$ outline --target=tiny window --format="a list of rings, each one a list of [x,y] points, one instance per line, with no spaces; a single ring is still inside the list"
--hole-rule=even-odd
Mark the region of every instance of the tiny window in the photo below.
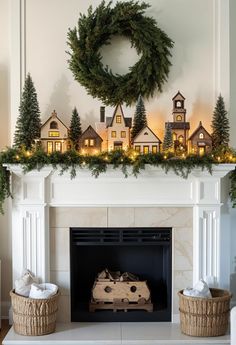
[[[140,145],[135,145],[135,151],[140,152]]]
[[[114,138],[116,138],[116,131],[112,131],[111,133],[111,137]]]
[[[172,137],[174,142],[175,141],[177,140],[177,134],[175,133],[173,133]]]
[[[52,121],[50,124],[50,129],[58,129],[58,123],[56,121]]]
[[[52,141],[48,141],[47,144],[47,153],[49,154],[53,152],[53,145]]]
[[[116,118],[116,123],[121,123],[121,115],[117,115]]]
[[[182,121],[182,117],[183,116],[179,115],[176,117],[176,121]]]
[[[144,135],[148,135],[148,132],[145,132]]]
[[[93,147],[95,144],[95,140],[94,139],[90,139],[89,144],[89,146]]]
[[[121,138],[126,138],[126,132],[125,131],[121,131]]]
[[[177,108],[181,108],[182,106],[182,102],[180,101],[176,101],[176,106]]]
[[[204,139],[204,134],[202,133],[199,134],[199,139]]]
[[[60,132],[58,131],[49,131],[48,136],[51,137],[59,137],[60,136]]]
[[[87,147],[89,146],[89,139],[85,139],[84,142],[84,146]]]
[[[144,146],[143,148],[143,152],[144,154],[148,154],[149,152],[149,146]]]
[[[184,139],[184,138],[181,134],[178,139],[180,143],[183,143]]]
[[[62,150],[62,143],[60,142],[56,142],[55,145],[55,151],[61,152]]]
[[[157,153],[157,145],[153,145],[152,148],[152,153],[155,153],[153,154]]]

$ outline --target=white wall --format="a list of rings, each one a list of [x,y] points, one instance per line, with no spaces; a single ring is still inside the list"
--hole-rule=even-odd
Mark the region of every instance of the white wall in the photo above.
[[[10,84],[10,53],[9,49],[10,35],[10,9],[8,0],[0,0],[0,150],[8,144],[10,140],[10,113],[9,115],[10,107],[10,96],[9,92]],[[7,205],[4,206],[6,211],[4,216],[0,215],[0,259],[2,262],[2,277],[1,281],[2,287],[2,302],[0,306],[2,306],[2,316],[4,317],[8,315],[8,309],[9,291],[12,285],[11,280],[11,232],[10,223],[8,218]]]
[[[201,119],[209,130],[212,111],[218,86],[218,72],[217,67],[220,57],[216,55],[218,40],[216,36],[215,23],[218,0],[149,0],[151,7],[146,13],[156,18],[160,27],[176,42],[173,51],[172,66],[168,83],[165,85],[163,94],[157,95],[145,103],[148,114],[149,124],[162,139],[165,120],[171,120],[172,97],[180,89],[186,98],[187,115],[192,124],[193,130]],[[80,11],[86,13],[88,7],[91,3],[95,8],[101,0],[86,1],[78,0],[41,0],[27,0],[25,8],[25,24],[26,31],[25,40],[25,61],[24,70],[31,73],[37,89],[43,119],[47,118],[54,107],[67,125],[70,120],[71,110],[76,104],[81,116],[84,129],[89,124],[93,125],[98,120],[100,101],[89,96],[84,88],[74,81],[72,73],[68,68],[66,51],[68,47],[66,43],[68,28],[76,25]],[[116,39],[113,43],[113,47],[108,46],[102,50],[105,56],[104,63],[109,64],[116,72],[125,73],[130,65],[132,65],[137,57],[135,50],[129,53],[129,42]],[[134,109],[130,108],[124,110],[127,115],[133,115]],[[111,113],[112,109],[108,107],[107,112]],[[226,100],[228,100],[228,94],[224,94]]]
[[[43,120],[47,118],[54,107],[65,123],[69,125],[71,110],[75,105],[79,109],[84,129],[89,124],[93,125],[99,118],[99,109],[101,102],[88,95],[83,87],[75,82],[67,64],[68,55],[64,52],[69,49],[66,44],[66,35],[69,27],[75,27],[80,12],[85,13],[91,3],[95,8],[101,0],[40,0],[0,0],[0,149],[9,142],[9,134],[13,135],[21,88],[25,73],[30,72],[35,83],[38,95]],[[151,6],[146,13],[157,19],[159,25],[175,41],[170,76],[162,94],[157,95],[145,103],[150,127],[157,132],[161,140],[163,135],[164,122],[171,119],[172,97],[179,89],[186,97],[187,118],[191,121],[192,131],[201,119],[205,125],[210,131],[210,121],[216,97],[220,91],[229,105],[228,18],[227,0],[147,0]],[[113,43],[112,47],[108,46],[103,49],[104,59],[104,64],[110,64],[114,71],[126,74],[128,66],[132,65],[137,57],[134,49],[130,55],[129,42],[117,38]],[[0,216],[0,255],[3,260],[2,265],[4,280],[2,289],[4,301],[8,301],[8,292],[11,286],[10,258],[11,256],[9,223],[6,217]],[[236,108],[235,91],[236,87],[235,64],[235,39],[231,38],[231,97],[230,102],[231,142],[236,148],[236,138],[233,134],[236,127],[236,119],[234,115]],[[235,0],[230,0],[231,10],[231,33],[236,21]],[[11,40],[11,106],[9,98],[9,44]],[[133,115],[134,108],[124,108],[126,116]],[[113,109],[108,107],[106,111],[110,114]],[[22,43],[21,50],[19,45],[20,39]],[[21,16],[18,10],[21,5]],[[14,30],[10,33],[10,25]]]

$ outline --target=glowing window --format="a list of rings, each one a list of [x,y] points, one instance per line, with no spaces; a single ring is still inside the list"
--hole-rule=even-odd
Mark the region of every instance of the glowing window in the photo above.
[[[199,134],[199,139],[204,139],[204,134],[202,133]]]
[[[87,147],[89,146],[89,139],[85,139],[84,142],[84,146]]]
[[[143,152],[144,154],[148,154],[149,152],[149,146],[144,146],[143,148]]]
[[[140,152],[140,145],[136,145],[135,147],[135,151]]]
[[[116,131],[112,131],[111,133],[111,137],[114,138],[116,138]]]
[[[175,141],[177,140],[177,134],[175,133],[173,133],[172,137],[174,142]]]
[[[121,115],[117,115],[116,118],[116,123],[121,123]]]
[[[182,117],[183,116],[179,115],[176,117],[176,121],[182,121]]]
[[[205,147],[200,147],[199,150],[199,155],[203,155],[205,152]]]
[[[50,129],[58,129],[58,123],[56,121],[52,121],[50,124]]]
[[[95,144],[95,140],[94,139],[90,139],[89,144],[89,146],[93,147]]]
[[[59,137],[60,136],[60,132],[58,131],[49,131],[48,135],[50,136],[48,137]]]
[[[152,147],[152,153],[155,153],[153,154],[157,153],[157,147],[158,146],[154,145]]]
[[[184,139],[184,137],[180,135],[178,139],[180,143],[183,143]]]
[[[62,150],[62,143],[60,142],[56,142],[55,145],[55,151],[61,152]]]
[[[49,154],[53,152],[53,143],[50,141],[48,141],[47,144],[47,153]]]
[[[121,138],[126,138],[126,132],[125,131],[121,131]]]

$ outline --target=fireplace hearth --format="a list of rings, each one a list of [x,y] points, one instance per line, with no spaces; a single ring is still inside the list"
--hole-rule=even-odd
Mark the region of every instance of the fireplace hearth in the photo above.
[[[171,228],[70,228],[70,263],[71,285],[71,321],[104,321],[108,322],[115,321],[171,321],[171,274],[172,276],[171,254],[172,250],[171,245]],[[152,313],[145,310],[118,310],[116,311],[107,309],[103,310],[90,311],[91,294],[95,279],[105,266],[111,271],[131,272],[139,277],[141,281],[146,281],[150,291],[153,308]]]

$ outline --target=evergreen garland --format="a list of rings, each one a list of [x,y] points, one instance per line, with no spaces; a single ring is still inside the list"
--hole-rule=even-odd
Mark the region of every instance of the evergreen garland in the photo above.
[[[165,133],[163,143],[163,149],[164,151],[168,151],[174,148],[173,147],[172,131],[170,122],[167,122],[165,128]]]
[[[110,165],[115,169],[120,168],[126,177],[133,174],[135,177],[148,165],[159,167],[163,169],[166,173],[170,170],[174,171],[180,177],[187,178],[191,171],[196,168],[206,169],[211,174],[213,165],[219,164],[219,160],[211,155],[205,155],[201,156],[195,155],[190,155],[183,159],[175,157],[173,153],[161,153],[153,154],[153,153],[137,155],[135,151],[131,150],[126,152],[121,150],[114,151],[107,153],[102,153],[92,156],[79,154],[76,150],[71,150],[64,153],[58,152],[54,152],[48,156],[41,148],[36,148],[34,152],[29,152],[24,149],[9,148],[5,151],[0,153],[0,213],[3,213],[3,204],[5,199],[11,195],[10,188],[10,173],[3,164],[20,164],[26,173],[35,169],[39,170],[46,166],[50,165],[55,169],[59,169],[62,175],[66,170],[70,172],[72,178],[76,176],[76,170],[85,168],[90,170],[93,176],[98,177],[100,173],[105,173]],[[236,169],[231,174],[231,186],[230,195],[234,206],[236,206]],[[232,152],[223,157],[220,163],[228,163],[232,162]],[[233,159],[236,160],[236,156],[234,152]]]
[[[137,134],[146,126],[147,126],[147,121],[146,112],[143,100],[141,95],[140,94],[136,105],[136,109],[133,120],[133,125],[131,133],[131,141],[132,143],[134,139]]]
[[[229,142],[229,130],[230,128],[229,124],[229,120],[227,116],[227,111],[226,111],[223,97],[220,95],[217,100],[213,115],[212,122],[212,141],[213,149],[218,149],[219,147],[223,147],[228,146]]]
[[[80,118],[76,106],[73,110],[70,124],[69,131],[69,139],[70,139],[73,146],[76,150],[78,147],[78,141],[82,133],[81,124]]]
[[[23,92],[21,97],[21,101],[19,109],[19,115],[17,120],[15,133],[14,138],[14,143],[15,147],[24,147],[29,151],[35,143],[35,139],[39,139],[40,137],[41,122],[40,117],[40,112],[37,98],[37,94],[30,74],[28,74],[25,81]]]
[[[117,2],[113,8],[111,6],[112,2],[105,3],[104,1],[93,11],[92,6],[89,7],[87,15],[80,14],[77,28],[69,29],[67,37],[70,51],[69,67],[73,74],[76,81],[85,87],[89,94],[102,100],[105,105],[114,105],[124,102],[129,105],[136,101],[140,93],[143,97],[147,97],[153,96],[155,89],[162,91],[162,86],[167,80],[171,64],[170,59],[171,55],[170,51],[173,46],[173,41],[169,38],[165,32],[158,28],[156,21],[150,17],[144,16],[144,12],[150,5],[144,2],[133,1]],[[104,67],[101,61],[102,57],[99,49],[104,45],[110,44],[111,40],[114,35],[120,35],[130,39],[131,43],[136,49],[141,58],[134,66],[130,67],[130,71],[125,75],[114,74],[108,67]]]

